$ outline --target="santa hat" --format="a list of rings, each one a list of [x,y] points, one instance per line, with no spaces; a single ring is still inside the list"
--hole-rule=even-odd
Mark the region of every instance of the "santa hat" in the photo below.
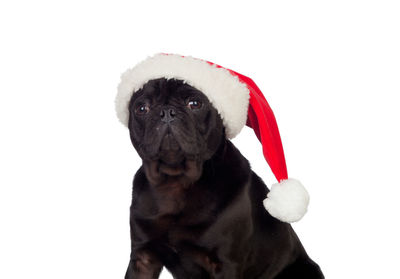
[[[271,189],[263,203],[267,211],[274,217],[284,222],[294,222],[300,220],[306,212],[309,201],[309,195],[300,182],[294,179],[288,178],[284,153],[278,128],[273,112],[262,93],[255,83],[249,78],[234,71],[222,67],[213,63],[187,56],[172,54],[158,54],[145,60],[127,71],[121,76],[121,81],[118,87],[118,93],[116,99],[116,109],[118,118],[124,125],[128,126],[129,113],[128,106],[132,95],[140,89],[150,80],[161,78],[181,80],[204,93],[219,113],[223,121],[228,139],[234,138],[245,125],[251,127],[262,144],[263,154],[278,182],[272,185]]]

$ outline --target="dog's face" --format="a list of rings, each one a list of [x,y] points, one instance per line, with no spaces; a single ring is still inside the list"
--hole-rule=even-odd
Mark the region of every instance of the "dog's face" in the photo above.
[[[142,159],[147,178],[154,184],[160,183],[169,177],[178,177],[189,183],[195,181],[201,176],[203,163],[212,157],[225,137],[222,121],[218,113],[203,93],[191,86],[179,80],[159,78],[148,82],[137,92],[133,95],[129,105],[129,127],[131,140],[139,155]]]

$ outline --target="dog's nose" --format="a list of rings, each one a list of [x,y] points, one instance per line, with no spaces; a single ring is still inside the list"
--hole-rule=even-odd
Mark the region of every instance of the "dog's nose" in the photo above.
[[[171,108],[164,108],[166,109],[161,109],[160,115],[161,117],[161,121],[162,121],[166,123],[170,123],[169,122],[173,121],[176,114],[175,109]]]

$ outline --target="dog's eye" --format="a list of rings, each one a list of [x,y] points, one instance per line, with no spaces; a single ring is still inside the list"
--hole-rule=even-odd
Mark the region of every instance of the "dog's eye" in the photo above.
[[[201,102],[196,100],[192,100],[188,102],[187,106],[191,109],[197,109],[201,107]]]
[[[148,113],[150,109],[148,105],[144,104],[145,105],[141,105],[136,109],[136,113],[139,114],[144,114]]]

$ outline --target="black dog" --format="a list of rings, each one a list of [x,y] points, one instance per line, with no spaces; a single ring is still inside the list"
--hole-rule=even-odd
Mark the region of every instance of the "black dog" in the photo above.
[[[248,162],[226,137],[222,121],[218,113],[202,92],[178,80],[161,78],[149,81],[144,87],[133,95],[129,105],[129,129],[132,142],[143,161],[143,165],[136,173],[133,184],[133,197],[130,217],[132,249],[130,262],[125,279],[158,278],[164,265],[177,279],[200,278],[238,278],[249,279],[258,278],[267,279],[302,278],[309,279],[324,278],[318,266],[307,255],[298,238],[289,224],[281,222],[270,216],[263,206],[263,200],[269,191],[260,178],[251,170]]]

